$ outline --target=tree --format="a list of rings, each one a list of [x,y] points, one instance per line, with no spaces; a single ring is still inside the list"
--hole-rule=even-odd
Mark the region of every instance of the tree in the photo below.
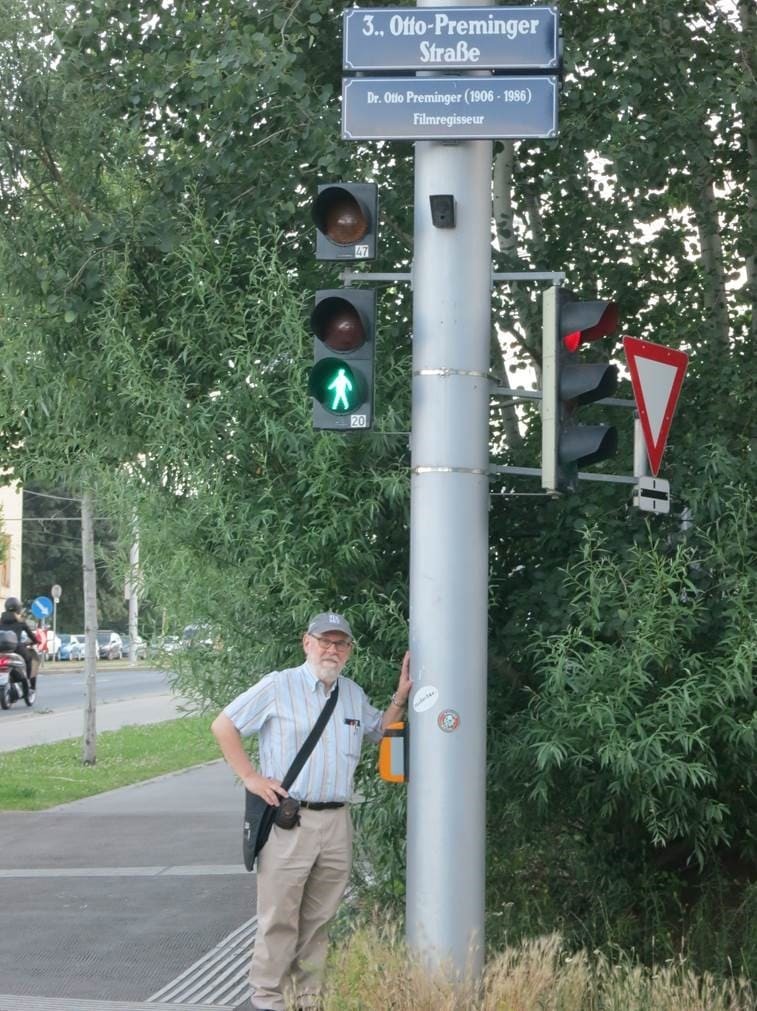
[[[50,481],[64,468],[74,495],[87,488],[111,518],[125,574],[134,509],[139,516],[146,593],[173,623],[210,622],[218,649],[186,652],[182,685],[216,707],[256,675],[292,658],[292,633],[311,611],[348,604],[362,635],[356,671],[376,700],[388,692],[405,635],[410,324],[406,291],[388,291],[380,300],[378,420],[375,432],[347,437],[312,433],[306,396],[308,288],[325,283],[313,262],[308,206],[317,178],[374,178],[381,184],[385,264],[399,269],[409,261],[411,148],[399,143],[349,147],[338,140],[339,53],[334,23],[343,3],[151,3],[65,5],[15,1],[0,38],[2,358],[9,394],[0,405],[5,461],[19,477]],[[653,819],[640,780],[624,779],[618,757],[637,746],[661,749],[647,776],[669,766],[692,778],[695,758],[680,759],[681,740],[664,734],[664,699],[686,688],[665,671],[696,654],[698,672],[725,670],[751,633],[747,622],[731,624],[732,652],[701,612],[660,588],[693,586],[728,611],[752,600],[742,558],[736,569],[742,587],[720,597],[739,526],[721,490],[732,486],[743,516],[753,509],[755,237],[755,15],[745,2],[737,8],[696,0],[607,5],[578,0],[563,15],[567,69],[558,140],[501,145],[495,173],[499,268],[564,269],[580,294],[617,297],[629,330],[688,349],[692,360],[666,458],[677,506],[669,519],[658,518],[654,538],[616,487],[588,487],[561,503],[493,496],[491,515],[490,757],[492,784],[492,895],[515,880],[506,870],[543,846],[533,800],[544,797],[552,820],[546,867],[575,828],[577,812],[559,788],[578,791],[581,824],[596,827],[573,866],[608,868],[599,886],[583,874],[576,913],[599,928],[601,903],[612,895],[614,918],[623,921],[645,882],[643,868],[664,850],[717,867],[744,848],[754,798],[751,786],[740,796],[731,777],[746,744],[732,733],[749,699],[716,694],[709,676],[696,683],[717,729],[702,737],[707,772],[672,818]],[[670,644],[635,712],[629,709],[617,753],[598,772],[581,757],[601,737],[600,674],[612,663],[608,706],[615,711],[638,648],[665,638],[669,627],[697,634],[696,643]],[[539,366],[534,294],[501,288],[497,295],[496,367]],[[492,453],[497,462],[534,465],[538,456],[539,413],[492,410]],[[372,864],[394,874],[402,827],[397,797],[383,798],[362,815],[374,821]],[[590,705],[560,684],[558,673],[577,649],[596,679]],[[644,631],[610,613],[627,609],[626,586],[645,589]],[[615,574],[597,618],[582,613],[606,569]],[[630,471],[630,419],[623,419],[618,469]],[[521,881],[524,918],[534,923],[539,910]],[[601,800],[602,787],[618,790],[620,813]],[[674,786],[660,782],[654,804],[669,804]],[[656,588],[643,582],[646,570],[662,574]],[[716,812],[734,821],[718,836]],[[500,811],[507,811],[510,838],[501,834]],[[621,631],[633,647],[611,648]],[[686,567],[699,565],[710,590]],[[379,883],[396,897],[396,880]]]

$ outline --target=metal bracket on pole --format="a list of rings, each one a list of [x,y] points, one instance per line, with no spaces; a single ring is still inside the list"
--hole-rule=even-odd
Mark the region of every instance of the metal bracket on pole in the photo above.
[[[356,271],[346,268],[339,275],[343,283],[346,287],[350,287],[354,282],[366,281],[386,283],[405,282],[412,283],[412,272],[370,272]]]
[[[534,271],[522,271],[518,272],[492,272],[492,279],[493,284],[497,282],[515,282],[542,281],[549,281],[553,284],[560,284],[564,281],[566,276],[564,272]]]
[[[491,391],[491,396],[501,396],[510,398],[516,400],[541,400],[543,396],[541,390],[528,390],[521,388],[497,387]],[[628,408],[636,409],[636,403],[633,399],[607,397],[595,402],[598,405],[607,407]],[[492,382],[497,382],[496,377],[492,377]]]
[[[577,476],[579,480],[635,485],[639,478],[629,475],[607,474],[588,472],[579,472]],[[493,464],[489,469],[490,475],[507,474],[518,476],[527,476],[538,477],[542,476],[542,470],[538,468],[503,466]]]
[[[356,271],[346,267],[339,275],[344,285],[348,287],[355,282],[367,281],[381,283],[407,282],[412,284],[412,272],[378,272]],[[497,283],[508,283],[546,281],[556,284],[562,283],[566,276],[564,272],[534,271],[517,271],[513,272],[493,272],[491,276],[493,286]]]

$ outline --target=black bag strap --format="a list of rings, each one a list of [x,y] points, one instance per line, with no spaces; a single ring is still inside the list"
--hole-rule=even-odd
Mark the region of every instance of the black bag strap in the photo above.
[[[336,705],[339,685],[337,680],[326,703],[317,720],[284,777],[281,784],[284,789],[288,789],[297,777],[321,735]]]

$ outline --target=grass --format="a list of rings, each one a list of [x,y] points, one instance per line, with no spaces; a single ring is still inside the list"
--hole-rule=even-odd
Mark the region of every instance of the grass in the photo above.
[[[407,953],[393,928],[360,930],[332,953],[325,994],[325,1011],[517,1011],[754,1011],[757,993],[746,979],[719,981],[708,975],[696,976],[681,959],[650,970],[625,959],[615,966],[601,955],[589,956],[585,951],[569,952],[557,934],[538,938],[507,949],[489,959],[481,986],[475,989],[455,986],[440,974],[431,973]]]
[[[80,738],[0,753],[0,810],[40,810],[145,780],[219,758],[221,753],[209,729],[212,716],[191,716],[148,726],[132,726],[98,734],[95,766],[84,766],[81,761],[82,745]]]

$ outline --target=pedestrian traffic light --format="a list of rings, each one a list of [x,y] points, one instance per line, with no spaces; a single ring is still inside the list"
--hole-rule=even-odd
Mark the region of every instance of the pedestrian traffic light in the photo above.
[[[570,292],[551,286],[543,295],[542,384],[542,487],[552,493],[576,490],[579,470],[613,456],[617,448],[617,429],[607,425],[577,425],[575,417],[578,408],[609,396],[616,390],[618,378],[617,368],[605,362],[576,364],[571,359],[583,344],[595,341],[613,332],[618,327],[618,306],[612,301],[580,301]]]
[[[312,211],[317,230],[316,237],[316,260],[365,260],[376,258],[378,211],[378,189],[376,184],[366,183],[319,184]]]
[[[339,431],[371,428],[372,423],[374,376],[376,301],[375,291],[371,289],[343,288],[316,292],[311,324],[314,335],[314,364],[309,377],[309,392],[313,399],[313,428]]]

